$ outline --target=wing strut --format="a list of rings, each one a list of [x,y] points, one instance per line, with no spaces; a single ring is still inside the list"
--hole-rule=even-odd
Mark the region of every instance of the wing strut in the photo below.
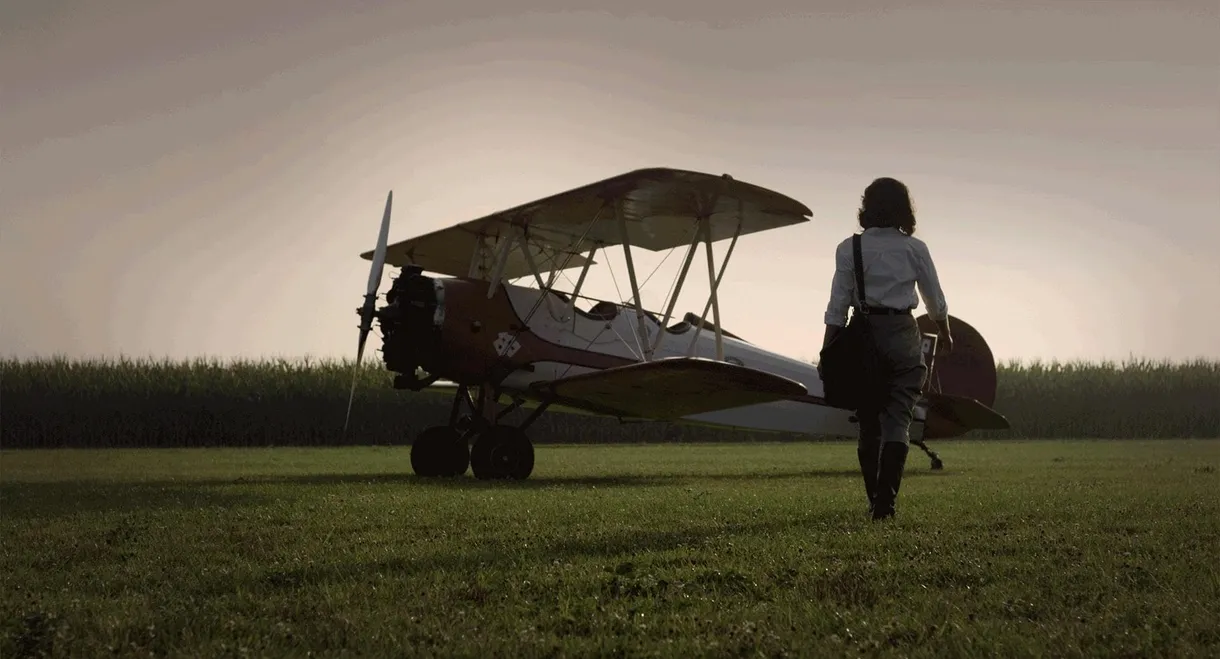
[[[532,275],[540,290],[544,291],[548,290],[548,283],[544,283],[542,278],[541,271],[537,263],[529,249],[524,249],[522,255],[528,266]],[[528,238],[523,235],[522,245],[528,245]],[[552,270],[550,275],[552,279],[559,270]]]
[[[509,255],[517,239],[517,234],[510,234],[503,239],[498,251],[496,261],[490,276],[490,283],[487,294],[487,298],[491,299],[499,288],[499,283],[503,275],[505,266]]]
[[[719,318],[718,289],[742,229],[742,221],[740,211],[738,223],[718,273],[715,272],[714,258],[712,250],[711,240],[710,223],[704,222],[703,229],[708,266],[710,293],[695,331],[692,336],[687,353],[689,357],[694,355],[697,340],[702,330],[709,308],[713,309],[716,341],[716,359],[723,361],[723,336]]]
[[[656,338],[649,347],[646,359],[651,359],[665,335],[664,329],[668,324],[680,292],[683,285],[698,246],[698,236],[691,241],[672,294],[667,305],[660,327],[663,331],[659,331]]]
[[[640,293],[637,276],[633,261],[629,236],[626,219],[622,212],[621,200],[615,204],[616,217],[621,235],[621,241],[628,274],[637,321],[637,345],[643,355],[644,360],[648,361],[652,355],[645,353],[644,345],[649,344],[644,313]]]
[[[585,280],[596,253],[600,246],[599,244],[595,244],[590,250],[570,297],[568,307],[568,318],[572,323],[573,331],[575,330],[576,308],[576,303],[581,292]]]
[[[522,235],[520,244],[523,251],[523,256],[540,287],[541,295],[530,310],[522,320],[523,326],[527,326],[541,304],[546,300],[548,311],[554,318],[558,319],[551,305],[550,296],[546,293],[551,290],[560,270],[566,269],[569,262],[575,257],[579,255],[579,247],[585,240],[604,212],[604,204],[594,216],[577,241],[567,253],[563,262],[557,269],[552,269],[548,283],[544,284],[537,263],[529,252],[528,236]],[[592,251],[589,258],[583,266],[582,277],[592,262]],[[492,281],[491,286],[499,286],[499,281]],[[575,293],[570,306],[575,307]]]

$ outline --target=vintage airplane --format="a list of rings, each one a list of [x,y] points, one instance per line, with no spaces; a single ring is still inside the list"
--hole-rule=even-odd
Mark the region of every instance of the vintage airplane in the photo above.
[[[448,424],[424,429],[412,442],[412,469],[420,476],[458,476],[470,469],[479,479],[526,479],[534,467],[534,451],[525,431],[546,409],[640,420],[712,425],[818,436],[856,436],[854,413],[826,405],[815,365],[764,350],[722,328],[717,290],[739,236],[810,221],[811,211],[795,199],[732,178],[663,167],[629,172],[527,204],[387,246],[393,192],[388,195],[376,249],[360,256],[373,261],[360,317],[357,369],[374,319],[380,324],[384,367],[395,373],[394,388],[452,392],[453,406]],[[913,442],[930,455],[935,470],[943,464],[922,440],[959,435],[976,428],[1006,428],[1008,422],[993,410],[997,373],[989,347],[976,330],[954,317],[955,351],[936,357],[934,326],[925,315],[918,320],[925,333],[925,354],[933,368],[912,429]],[[657,251],[686,246],[686,256],[663,314],[642,308],[632,248]],[[621,247],[633,296],[625,304],[588,298],[579,293],[598,250]],[[701,242],[704,248],[710,292],[701,314],[689,313],[671,324],[675,303]],[[377,309],[377,290],[385,264],[403,268]],[[557,275],[568,269],[580,269],[572,290],[558,290]],[[520,425],[504,423],[507,414],[519,408],[534,408]],[[712,244],[729,238],[723,262],[716,268]],[[532,277],[538,288],[507,282]],[[810,328],[810,341],[820,340],[820,328]]]

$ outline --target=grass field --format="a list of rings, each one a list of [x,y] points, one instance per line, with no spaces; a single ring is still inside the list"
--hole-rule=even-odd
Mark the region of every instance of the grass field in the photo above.
[[[943,442],[946,471],[930,472],[922,455],[911,456],[896,519],[881,525],[867,521],[851,443],[538,447],[538,468],[527,482],[426,482],[410,476],[407,448],[214,449],[11,451],[0,454],[1,536],[0,657],[133,655],[496,656],[1027,656],[1188,657],[1220,654],[1216,607],[1220,599],[1220,440]]]

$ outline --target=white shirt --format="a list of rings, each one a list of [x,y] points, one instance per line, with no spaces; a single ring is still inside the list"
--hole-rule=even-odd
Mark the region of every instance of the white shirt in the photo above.
[[[907,236],[895,228],[869,228],[861,236],[861,249],[864,266],[863,271],[867,306],[900,309],[914,309],[918,304],[916,287],[932,319],[947,319],[948,309],[928,247],[923,241],[913,236]],[[825,314],[825,325],[845,326],[848,312],[856,293],[852,239],[848,237],[837,246],[835,254],[836,269],[832,281],[830,298]]]

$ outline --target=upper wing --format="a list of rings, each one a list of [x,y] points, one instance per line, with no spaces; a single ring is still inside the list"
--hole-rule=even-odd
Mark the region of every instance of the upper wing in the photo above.
[[[679,358],[657,360],[591,372],[534,385],[534,389],[542,400],[622,418],[642,418],[668,420],[724,409],[769,402],[807,394],[806,386],[787,378],[730,363],[700,358]]]
[[[490,270],[501,241],[507,237],[507,224],[501,227],[493,226],[489,232],[480,233],[468,222],[387,246],[385,264],[397,267],[416,265],[428,272],[452,276],[464,276],[468,275],[473,255],[482,246],[487,247],[484,265]],[[583,267],[589,258],[533,239],[525,243],[540,276],[554,271]],[[508,254],[504,263],[502,277],[507,280],[530,276],[534,273],[522,251],[520,242]],[[370,261],[373,251],[360,254]]]
[[[427,271],[457,276],[467,274],[473,253],[483,240],[488,245],[524,230],[542,272],[557,269],[566,262],[566,267],[581,267],[586,260],[577,254],[595,245],[612,246],[623,242],[612,202],[618,202],[618,211],[626,221],[628,237],[632,246],[657,251],[688,244],[696,237],[697,217],[709,217],[712,241],[733,237],[740,221],[742,235],[807,221],[813,212],[803,204],[785,195],[728,177],[668,168],[652,168],[633,171],[444,229],[387,246],[386,263],[393,266],[416,265]],[[504,269],[506,279],[525,276],[531,272],[523,257],[513,254]],[[371,260],[371,250],[360,255]]]

